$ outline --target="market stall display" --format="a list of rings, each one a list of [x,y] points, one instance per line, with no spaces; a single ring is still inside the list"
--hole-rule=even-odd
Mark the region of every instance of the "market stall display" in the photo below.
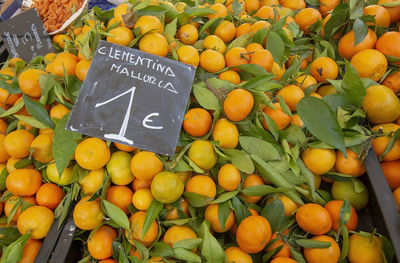
[[[0,211],[4,210],[0,228],[2,251],[1,262],[37,262],[135,262],[351,262],[392,262],[399,259],[400,222],[396,205],[400,207],[400,148],[399,53],[396,47],[399,43],[400,4],[395,1],[357,1],[249,0],[160,2],[154,1],[128,1],[108,10],[95,7],[87,10],[64,31],[51,36],[56,52],[27,61],[9,57],[0,71],[0,132],[0,192]],[[168,87],[138,78],[139,67],[167,74],[166,65],[154,63],[156,56],[164,57],[191,68],[196,67],[196,74],[191,89],[174,155],[166,156],[160,150],[136,149],[133,137],[127,136],[131,116],[142,117],[134,108],[127,115],[125,103],[131,105],[136,92],[145,89],[157,89],[161,100]],[[104,100],[92,101],[97,84],[94,72],[101,72],[108,79],[104,97],[120,89],[130,90],[131,98],[118,95],[119,101],[110,100],[109,112],[96,113],[95,107],[106,105]],[[68,124],[75,102],[86,103],[82,117],[118,121],[117,127],[92,127],[93,123],[84,121],[79,130]],[[125,83],[117,78],[132,78],[133,91],[128,87],[113,87],[113,83]],[[100,138],[86,136],[75,131],[99,129]],[[125,47],[155,55],[146,60]],[[153,117],[146,125],[161,127]],[[103,63],[99,63],[98,54],[110,57]],[[167,110],[156,117],[171,118]],[[153,136],[151,130],[142,135]],[[83,84],[85,92],[79,95]]]

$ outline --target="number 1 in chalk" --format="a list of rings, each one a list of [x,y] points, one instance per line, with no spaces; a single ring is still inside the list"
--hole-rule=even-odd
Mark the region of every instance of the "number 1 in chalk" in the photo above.
[[[125,137],[125,135],[130,117],[131,110],[133,102],[134,95],[135,93],[136,87],[132,87],[132,88],[110,99],[100,103],[95,104],[95,108],[100,107],[109,103],[125,95],[130,93],[130,99],[121,128],[120,129],[119,134],[105,134],[104,137],[108,139],[112,139],[127,143],[131,145],[133,145],[133,141]]]
[[[122,125],[118,134],[105,134],[104,137],[108,139],[112,139],[127,143],[131,145],[133,145],[133,141],[125,137],[125,133],[126,133],[130,117],[131,110],[135,93],[136,87],[132,87],[132,88],[110,99],[100,103],[95,104],[95,108],[100,107],[109,103],[121,97],[130,93],[130,99],[125,115]],[[159,116],[159,113],[155,112],[151,113],[144,118],[142,124],[145,128],[152,129],[163,129],[163,127],[161,126],[152,126],[146,123],[151,123],[152,121],[150,118],[154,116]]]

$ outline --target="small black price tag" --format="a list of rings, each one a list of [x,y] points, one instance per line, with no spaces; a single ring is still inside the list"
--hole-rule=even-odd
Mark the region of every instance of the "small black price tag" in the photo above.
[[[172,156],[174,153],[196,71],[195,67],[166,58],[153,55],[134,49],[113,44],[105,41],[101,41],[73,109],[67,125],[67,129],[77,132],[115,142],[133,146],[141,149]]]
[[[51,40],[35,8],[33,8],[1,23],[0,24],[0,35],[7,48],[9,54],[13,57],[18,57],[28,62],[34,57],[41,55],[43,56],[54,51]]]

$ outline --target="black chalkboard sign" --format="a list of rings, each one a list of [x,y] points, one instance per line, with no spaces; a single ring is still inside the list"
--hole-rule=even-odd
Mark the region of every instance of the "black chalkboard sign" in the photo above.
[[[113,44],[105,41],[101,41],[93,60],[67,124],[67,129],[77,132],[111,141],[133,146],[141,149],[172,156],[174,153],[196,71],[195,67],[166,58],[150,54],[134,49]]]
[[[18,57],[28,62],[35,56],[44,55],[54,51],[51,40],[36,10],[33,8],[1,23],[0,24],[0,35],[7,48],[9,54],[13,57]]]

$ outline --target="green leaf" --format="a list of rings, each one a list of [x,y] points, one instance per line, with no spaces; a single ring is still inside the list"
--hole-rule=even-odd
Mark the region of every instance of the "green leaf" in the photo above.
[[[359,75],[355,69],[350,63],[351,62],[346,61],[346,64],[345,69],[346,73],[344,74],[343,79],[342,87],[345,93],[345,95],[348,101],[352,104],[358,108],[361,108],[362,106],[363,101],[366,94],[366,89]]]
[[[320,4],[320,1],[318,0],[306,0],[304,1],[310,5],[317,6],[321,5]]]
[[[300,169],[302,175],[307,178],[308,184],[309,185],[312,198],[315,200],[316,196],[315,195],[315,179],[314,175],[303,162],[300,158],[298,158],[296,163]]]
[[[205,23],[201,28],[198,34],[199,35],[200,35],[209,28],[213,25],[220,22],[223,19],[220,17],[217,17],[213,18]]]
[[[231,48],[236,47],[245,47],[249,44],[251,39],[253,35],[253,33],[250,33],[242,35],[231,42],[228,46],[226,50],[227,53]]]
[[[202,242],[203,240],[200,238],[196,238],[192,239],[186,239],[180,240],[173,245],[174,250],[175,249],[178,248],[182,248],[190,250],[192,250],[199,246]]]
[[[23,199],[20,197],[16,197],[18,198],[9,201],[13,206],[8,217],[7,218],[7,224],[8,226],[15,215],[19,208],[21,208],[22,202],[23,204]]]
[[[364,40],[368,33],[368,28],[367,26],[361,19],[357,18],[356,19],[354,22],[353,28],[354,34],[354,46],[358,45],[360,42]]]
[[[233,149],[224,149],[223,152],[227,155],[228,155],[231,160],[232,164],[241,171],[245,173],[250,174],[254,172],[254,165],[249,155],[245,152],[241,150]]]
[[[342,240],[341,253],[339,261],[345,260],[346,256],[347,257],[349,249],[349,232],[347,228],[347,227],[344,226],[342,229],[341,233],[342,235]]]
[[[28,96],[24,94],[23,93],[23,98],[25,105],[26,108],[29,114],[30,114],[37,120],[43,124],[50,128],[54,128],[55,127],[54,123],[51,119],[47,111],[42,104],[33,100]]]
[[[285,50],[285,44],[281,37],[278,33],[271,31],[268,36],[267,42],[266,45],[266,49],[270,51],[272,54],[275,62],[277,62],[279,66],[280,65],[282,64],[283,57]]]
[[[24,102],[25,101],[21,100],[19,102],[12,107],[10,108],[6,111],[1,114],[0,117],[1,118],[9,116],[17,112],[24,107]]]
[[[19,238],[14,242],[6,248],[3,250],[3,254],[1,258],[1,263],[18,263],[21,258],[23,249],[26,243],[29,239],[31,235],[32,234],[28,233]]]
[[[242,70],[251,74],[255,76],[263,75],[267,74],[267,72],[264,68],[259,65],[255,64],[241,64],[243,65],[239,65],[231,68],[236,68]]]
[[[166,226],[180,225],[184,225],[196,219],[197,218],[184,218],[184,219],[168,220],[163,221],[162,224]]]
[[[57,207],[54,213],[55,214],[55,218],[59,218],[58,225],[58,229],[61,229],[62,225],[68,214],[69,208],[72,202],[72,191],[69,191],[64,198]]]
[[[69,131],[65,129],[66,124],[68,120],[70,114],[68,112],[62,119],[57,122],[54,133],[52,149],[58,173],[58,174],[62,174],[65,168],[67,167],[75,152],[75,148],[78,146],[75,140],[83,138],[81,134]]]
[[[234,210],[235,214],[235,217],[237,221],[238,226],[242,220],[251,215],[251,214],[247,207],[241,202],[239,198],[235,196],[235,197],[232,198],[232,206]]]
[[[393,259],[395,255],[395,251],[391,242],[389,239],[382,235],[379,235],[380,240],[381,238],[382,244],[382,250],[384,255],[387,262],[393,262]]]
[[[274,160],[279,160],[280,158],[280,154],[272,144],[261,139],[254,137],[244,136],[240,136],[239,139],[240,144],[243,149],[250,154],[258,155],[260,157],[265,161]]]
[[[143,225],[142,234],[142,238],[144,238],[146,234],[150,227],[154,222],[159,215],[163,207],[163,204],[159,202],[155,199],[154,198],[152,202],[146,211],[146,216]]]
[[[300,117],[304,123],[306,127],[315,137],[329,145],[338,149],[343,152],[344,155],[347,156],[344,141],[344,135],[334,114],[327,103],[321,99],[309,96],[310,97],[305,97],[298,103],[297,107],[297,111]]]
[[[137,11],[136,13],[137,17],[148,15],[161,15],[167,12],[169,10],[161,6],[155,6],[151,5]]]
[[[263,28],[259,30],[254,34],[254,35],[251,41],[253,42],[251,43],[257,43],[261,45],[263,45],[264,41],[268,34],[269,30],[269,28]]]
[[[234,0],[232,6],[233,10],[235,15],[239,16],[243,10],[243,6],[242,5],[238,0]]]
[[[393,7],[400,6],[400,1],[391,1],[393,2],[379,3],[379,5],[387,7]]]
[[[277,84],[281,86],[279,83],[271,81],[273,79],[274,75],[270,74],[263,74],[265,75],[260,75],[256,77],[255,77],[250,80],[246,82],[243,82],[243,84],[240,84],[242,88],[247,89],[255,89],[260,86],[265,87],[265,86],[269,86],[271,85],[266,85],[266,83],[270,84],[270,82],[267,81],[270,81],[274,84]],[[272,89],[267,88],[270,90]],[[275,88],[274,86],[273,88]]]
[[[2,236],[2,238],[0,240],[0,245],[4,247],[8,246],[14,242],[19,238],[21,237],[21,235],[16,227],[0,227],[0,233]]]
[[[6,188],[6,180],[9,173],[8,172],[6,168],[3,168],[3,169],[0,174],[0,191],[4,191]]]
[[[284,187],[280,187],[276,188],[269,185],[254,185],[241,190],[242,193],[248,196],[264,196],[273,193],[274,193],[284,192],[291,189]]]
[[[30,125],[35,128],[42,129],[49,128],[48,126],[40,122],[36,119],[35,118],[23,115],[12,115],[15,117],[19,120],[20,120]]]
[[[291,257],[299,263],[306,263],[306,262],[302,254],[303,253],[301,253],[296,249],[292,247],[290,247],[290,253]]]
[[[202,236],[203,242],[201,250],[201,254],[206,258],[207,263],[218,263],[225,262],[225,254],[222,248],[218,242],[213,235],[209,232],[209,227],[206,220],[204,220],[200,227],[201,235],[200,233],[201,238]]]
[[[163,242],[157,242],[152,249],[151,248],[150,255],[153,257],[170,257],[174,255],[173,250],[169,245]],[[178,242],[174,244],[176,244],[180,242],[179,240]],[[184,241],[186,241],[185,239]]]
[[[206,16],[211,14],[215,14],[217,12],[210,8],[200,7],[187,7],[184,12],[188,14],[190,16],[188,17],[201,16]]]
[[[175,248],[173,249],[174,253],[174,257],[181,260],[184,260],[189,263],[201,263],[201,259],[200,256],[195,253],[190,251],[183,248]]]
[[[262,111],[263,116],[269,130],[275,139],[277,142],[279,138],[279,129],[275,121],[268,115],[263,112]]]
[[[3,77],[8,75],[0,74],[0,84],[1,88],[7,91],[11,94],[18,94],[22,93],[21,89],[19,87],[16,83],[8,83],[6,79],[6,78]]]
[[[379,156],[379,160],[382,161],[385,156],[391,151],[395,144],[400,138],[400,129],[397,129],[391,137],[391,138],[389,142],[385,148],[384,152]]]
[[[306,142],[307,139],[303,130],[299,127],[295,125],[290,125],[289,127],[284,130],[280,131],[280,138],[285,139],[290,143],[293,144],[300,144],[300,145]]]
[[[281,223],[283,222],[285,215],[284,207],[282,202],[279,198],[275,198],[274,200],[265,206],[261,213],[261,216],[265,217],[268,221],[270,224],[272,232],[274,232],[280,229]]]
[[[222,203],[231,199],[239,193],[239,190],[233,190],[235,191],[226,192],[222,193],[218,198],[211,202],[213,204],[215,204]]]
[[[343,93],[338,93],[340,94],[333,94],[325,96],[322,98],[329,106],[334,113],[336,113],[336,112],[339,107],[341,108],[345,108],[352,107],[352,106],[348,100],[347,96]]]
[[[113,204],[103,199],[102,202],[105,209],[106,214],[117,224],[121,227],[127,230],[129,230],[130,226],[129,224],[129,220],[127,216],[120,208]]]
[[[41,74],[39,78],[39,82],[41,90],[41,96],[39,102],[44,105],[47,104],[49,91],[53,88],[54,85],[56,80],[56,76],[55,75],[45,74]]]
[[[228,201],[221,203],[217,204],[218,208],[218,218],[221,229],[225,230],[225,225],[226,221],[229,216],[231,209],[230,211],[229,202]]]
[[[294,241],[297,242],[295,243],[304,248],[329,248],[331,245],[331,243],[329,242],[315,240],[307,239],[298,239]]]
[[[166,38],[169,44],[175,40],[175,36],[177,31],[177,18],[174,19],[174,20],[166,25],[163,34]]]
[[[191,205],[194,207],[203,207],[209,204],[213,199],[207,196],[201,195],[196,193],[188,192],[184,192],[183,194],[184,196],[190,204]]]
[[[335,31],[344,25],[348,19],[349,10],[348,8],[348,4],[342,3],[344,4],[340,4],[332,11],[332,15],[331,17],[327,22],[324,27],[324,34],[326,39],[331,39],[334,35]]]
[[[140,242],[136,240],[134,242],[136,248],[139,252],[141,256],[141,258],[146,260],[147,259],[149,258],[149,251],[146,246],[145,246]]]
[[[193,87],[193,93],[196,99],[203,108],[210,110],[214,110],[219,111],[220,109],[220,105],[218,100],[212,92],[206,88],[195,84]]]
[[[252,158],[257,169],[261,175],[276,186],[281,187],[286,187],[292,189],[293,185],[289,183],[286,179],[284,179],[280,173],[268,163],[263,160],[259,157],[255,155],[251,155],[251,159]],[[298,193],[293,190],[291,190],[284,193],[295,202],[299,204],[303,204],[303,202],[301,198]]]
[[[339,229],[343,229],[341,228],[344,227],[350,219],[351,218],[351,214],[352,210],[351,211],[351,206],[350,202],[346,199],[347,200],[344,200],[343,204],[340,209],[339,227]],[[341,232],[340,230],[339,232]]]

